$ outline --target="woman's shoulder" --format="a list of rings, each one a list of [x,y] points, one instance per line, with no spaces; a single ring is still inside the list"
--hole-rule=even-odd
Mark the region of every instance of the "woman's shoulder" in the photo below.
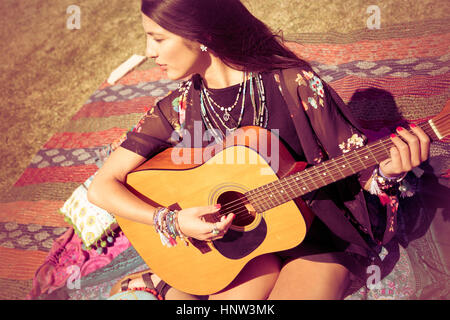
[[[295,66],[288,67],[275,69],[264,72],[270,76],[273,76],[278,83],[280,82],[280,77],[284,78],[285,82],[289,82],[293,81],[297,83],[300,78],[312,79],[310,78],[320,78],[310,65],[306,63],[300,63],[299,65]]]
[[[174,90],[169,91],[164,97],[160,98],[157,102],[161,108],[164,108],[171,105],[174,100],[175,100],[182,95],[183,91],[181,90],[182,88],[182,82],[178,84],[178,88]]]
[[[160,109],[165,113],[178,113],[179,111],[180,102],[189,90],[190,86],[192,82],[192,78],[187,80],[183,80],[178,83],[178,88],[174,90],[168,92],[164,97],[160,99],[157,103]]]
[[[311,65],[305,62],[303,63],[299,63],[299,65],[295,66],[278,69],[278,71],[283,73],[287,75],[295,75],[299,74],[303,75],[308,74],[313,74],[317,76],[317,74],[313,69]]]

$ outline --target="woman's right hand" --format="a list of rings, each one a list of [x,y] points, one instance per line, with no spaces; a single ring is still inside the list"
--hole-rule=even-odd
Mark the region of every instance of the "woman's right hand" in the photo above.
[[[230,213],[221,217],[220,221],[214,223],[206,221],[205,216],[218,213],[220,209],[220,205],[213,205],[209,206],[188,208],[178,211],[178,225],[181,233],[186,237],[191,237],[199,240],[208,241],[214,240],[222,238],[230,226],[235,215]],[[213,233],[214,229],[218,231],[218,233]]]

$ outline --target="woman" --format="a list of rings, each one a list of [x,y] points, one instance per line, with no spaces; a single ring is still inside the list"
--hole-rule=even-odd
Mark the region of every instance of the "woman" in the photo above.
[[[277,129],[280,137],[295,159],[315,164],[346,152],[365,143],[365,139],[336,95],[311,69],[308,64],[296,57],[264,24],[249,13],[239,0],[143,0],[141,6],[143,26],[147,36],[147,55],[163,68],[171,80],[189,79],[147,113],[118,149],[114,151],[99,171],[89,189],[89,200],[99,206],[122,217],[155,226],[162,233],[163,227],[157,217],[172,214],[163,208],[155,208],[135,197],[124,185],[126,175],[145,161],[188,136],[194,137],[196,120],[212,132],[211,139],[219,142],[229,132],[243,126],[257,125],[270,130]],[[395,190],[404,174],[428,158],[429,139],[420,128],[410,127],[411,131],[400,128],[390,137],[394,145],[390,150],[390,157],[378,166],[307,195],[305,199],[317,216],[304,242],[296,248],[282,252],[263,255],[249,262],[233,282],[226,289],[208,297],[217,299],[341,299],[352,276],[361,276],[379,251],[380,245],[387,242],[396,228],[392,225],[379,235],[371,223],[373,215],[387,219],[395,214]],[[217,239],[225,235],[235,215],[231,213],[215,224],[203,220],[202,216],[219,211],[214,205],[183,209],[176,213],[177,222],[173,237],[182,236],[205,240]],[[189,299],[194,297],[167,286],[154,274],[147,273],[143,277],[133,276],[121,284],[125,290],[140,287],[150,287],[159,283],[157,294],[165,295],[165,299]],[[298,101],[303,108],[299,116],[294,117],[286,103],[287,90],[281,69],[289,70],[290,78],[284,79],[290,86],[295,81]],[[368,213],[363,189],[391,200],[384,210]],[[346,221],[339,220],[343,215],[347,217]],[[300,134],[295,130],[302,127]]]

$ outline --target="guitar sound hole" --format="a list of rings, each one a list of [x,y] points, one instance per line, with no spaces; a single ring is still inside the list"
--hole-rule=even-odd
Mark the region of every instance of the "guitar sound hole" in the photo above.
[[[236,215],[233,221],[233,225],[237,226],[242,227],[249,225],[255,220],[256,215],[255,211],[246,198],[244,194],[238,192],[232,191],[227,191],[220,195],[217,202],[221,204],[222,208],[220,210],[220,214],[226,214],[233,213]]]

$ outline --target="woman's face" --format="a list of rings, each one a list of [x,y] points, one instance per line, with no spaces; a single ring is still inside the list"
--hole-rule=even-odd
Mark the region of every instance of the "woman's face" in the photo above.
[[[146,56],[150,58],[154,58],[156,63],[160,65],[167,73],[168,78],[172,80],[177,80],[185,78],[196,73],[200,73],[205,59],[200,48],[200,44],[183,38],[166,30],[142,13],[143,26],[147,36]]]

